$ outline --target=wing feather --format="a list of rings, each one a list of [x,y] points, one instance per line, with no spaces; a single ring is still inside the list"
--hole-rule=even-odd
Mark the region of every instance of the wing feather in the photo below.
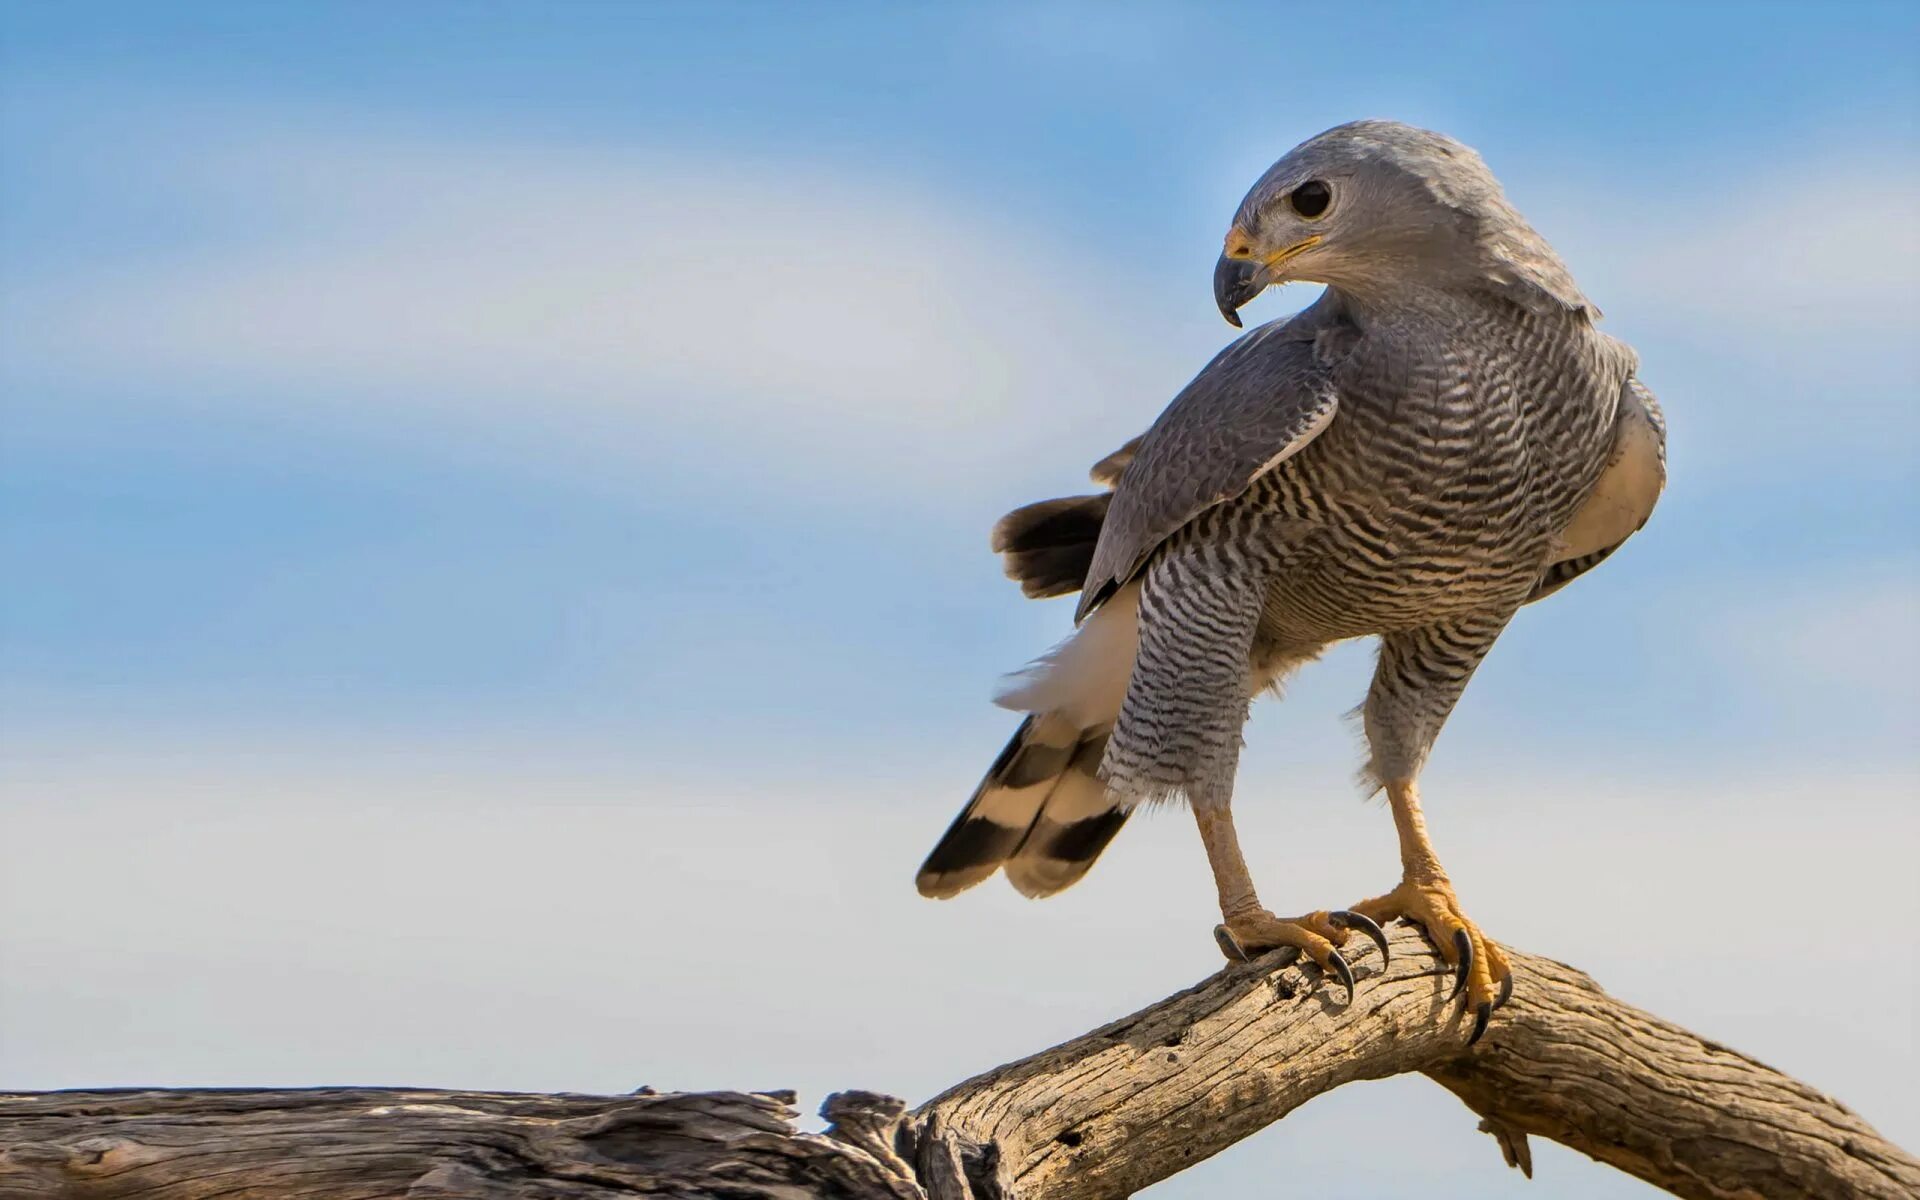
[[[1311,309],[1297,317],[1257,328],[1228,346],[1179,394],[1137,444],[1122,470],[1098,472],[1118,476],[1083,589],[1077,620],[1082,619],[1135,574],[1165,538],[1212,507],[1241,495],[1254,481],[1303,449],[1333,421],[1339,407],[1329,368],[1316,352],[1316,336],[1326,327],[1327,313]]]
[[[1093,482],[1110,490],[1116,487],[1125,470],[1135,457],[1146,434],[1142,434],[1130,439],[1127,443],[1098,462],[1090,469],[1089,476]]]

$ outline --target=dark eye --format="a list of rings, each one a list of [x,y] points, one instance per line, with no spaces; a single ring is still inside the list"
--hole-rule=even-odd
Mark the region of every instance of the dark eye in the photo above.
[[[1287,197],[1289,205],[1299,216],[1308,219],[1318,218],[1326,212],[1331,202],[1331,190],[1326,183],[1316,180],[1309,180],[1292,191]]]

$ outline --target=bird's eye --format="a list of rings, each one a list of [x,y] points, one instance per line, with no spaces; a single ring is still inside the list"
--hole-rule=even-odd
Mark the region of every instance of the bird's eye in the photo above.
[[[1325,214],[1331,203],[1331,190],[1326,183],[1316,180],[1309,180],[1293,190],[1287,197],[1289,206],[1301,217],[1309,220],[1316,219]]]

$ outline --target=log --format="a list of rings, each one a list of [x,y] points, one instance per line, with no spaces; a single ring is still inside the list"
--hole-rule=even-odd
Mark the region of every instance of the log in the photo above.
[[[355,1088],[50,1092],[0,1094],[0,1200],[77,1197],[86,1200],[297,1200],[714,1197],[743,1200],[823,1196],[884,1200],[1089,1200],[1130,1195],[1275,1122],[1311,1098],[1351,1081],[1421,1071],[1466,1102],[1509,1163],[1529,1172],[1528,1135],[1546,1136],[1683,1197],[1907,1198],[1920,1195],[1920,1164],[1833,1099],[1758,1062],[1611,998],[1583,973],[1555,961],[1515,952],[1516,992],[1480,1044],[1470,1049],[1443,965],[1415,929],[1391,930],[1392,963],[1384,972],[1371,949],[1354,962],[1361,979],[1354,1003],[1287,951],[1224,970],[1201,984],[1064,1044],[965,1081],[915,1109],[877,1092],[838,1092],[821,1109],[832,1125],[821,1135],[798,1131],[792,1094],[731,1092],[578,1096]]]

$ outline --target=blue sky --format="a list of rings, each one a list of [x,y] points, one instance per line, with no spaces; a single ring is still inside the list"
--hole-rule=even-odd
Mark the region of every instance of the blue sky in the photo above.
[[[1879,946],[1818,916],[1873,860],[1879,910],[1920,916],[1898,847],[1914,844],[1920,656],[1916,493],[1920,20],[1909,5],[1528,6],[783,8],[583,4],[0,5],[0,832],[0,938],[0,1083],[358,1081],[523,1086],[873,1086],[914,1094],[1163,994],[1207,970],[1205,868],[1180,820],[1143,824],[1081,890],[1041,907],[995,895],[925,906],[905,880],[1005,733],[991,684],[1065,631],[1065,606],[1021,602],[984,550],[985,528],[1008,506],[1081,486],[1086,466],[1139,429],[1228,336],[1208,293],[1221,230],[1247,184],[1288,146],[1343,119],[1392,115],[1475,144],[1641,357],[1672,422],[1672,485],[1649,529],[1603,570],[1515,622],[1442,739],[1429,781],[1437,837],[1494,935],[1586,965],[1626,995],[1827,1085],[1911,1145],[1920,1121],[1884,1064],[1915,1059],[1916,962],[1897,961],[1907,1009],[1862,1033],[1773,999],[1731,949],[1708,985],[1673,982],[1702,952],[1685,934],[1625,942],[1608,912],[1798,887],[1800,935]],[[793,918],[947,947],[968,984],[932,987],[923,1002],[996,1019],[920,1062],[826,1041],[797,1057],[777,1021],[738,1063],[710,1041],[659,1036],[753,979],[689,932],[752,924],[772,879]],[[1284,909],[1378,892],[1392,861],[1383,813],[1354,801],[1355,741],[1338,716],[1362,695],[1367,657],[1349,648],[1256,716],[1243,789]],[[518,915],[550,970],[524,1007],[470,1016],[470,1041],[421,1052],[427,997],[519,994],[468,924]],[[281,970],[345,981],[299,1039],[239,1019]],[[1167,1191],[1262,1177],[1319,1106]],[[588,1028],[617,1010],[657,1067],[607,1075]],[[1436,1131],[1435,1154],[1460,1151],[1460,1195],[1507,1186],[1467,1127]],[[118,1044],[71,1016],[129,990],[152,999]],[[74,876],[100,881],[99,910],[43,908],[34,889]],[[680,889],[715,895],[707,921],[670,926],[645,901]],[[282,878],[312,887],[233,915],[222,888]],[[1153,945],[1122,974],[1058,969],[1062,938],[1098,960]],[[1375,839],[1308,869],[1287,849],[1311,837]],[[538,920],[496,898],[503,880],[543,895]],[[1568,1158],[1583,1196],[1629,1187]],[[343,878],[367,892],[365,913],[320,901]],[[801,977],[798,991],[826,1008],[845,976]],[[476,1059],[506,1029],[527,1050],[511,1064]],[[386,979],[399,997],[361,1013],[350,999]],[[1264,319],[1312,297],[1297,287],[1257,302]],[[368,939],[401,913],[412,940]],[[245,1028],[212,1051],[196,1030]]]

